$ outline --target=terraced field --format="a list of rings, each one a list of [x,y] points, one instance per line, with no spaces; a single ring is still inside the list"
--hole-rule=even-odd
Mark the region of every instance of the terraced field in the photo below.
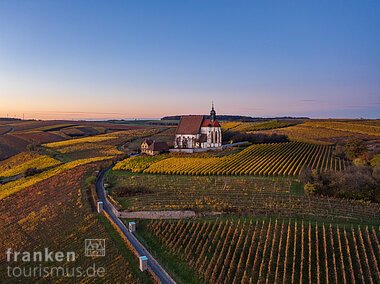
[[[67,121],[45,121],[23,120],[0,120],[0,160],[6,159],[21,152],[26,151],[28,145],[39,145],[69,140],[73,137],[88,136],[111,132],[143,129],[143,126],[135,126],[109,123],[105,122]],[[86,158],[86,156],[82,156],[79,158]]]
[[[312,169],[318,169],[322,171],[338,171],[346,168],[350,164],[346,161],[333,157],[334,146],[317,145],[298,142],[290,142],[288,143],[266,144],[260,144],[251,146],[236,154],[223,157],[202,158],[186,157],[172,157],[154,163],[144,170],[145,173],[164,174],[214,175],[285,175],[297,176],[303,167],[309,167]],[[118,165],[114,168],[119,169]]]
[[[44,144],[43,146],[65,155],[73,159],[81,159],[90,157],[123,155],[125,153],[119,149],[119,145],[127,144],[135,140],[142,140],[142,137],[150,136],[157,133],[158,129],[150,128],[148,129],[143,129],[120,131],[101,135],[79,138],[52,143]]]
[[[213,283],[380,283],[379,267],[380,261],[380,252],[379,245],[380,231],[378,226],[366,225],[339,225],[317,222],[272,219],[268,220],[248,220],[244,219],[224,220],[212,220],[203,221],[166,221],[160,220],[150,221],[140,225],[139,237],[149,246],[154,247],[159,251],[169,252],[170,258],[174,261],[167,265],[169,269],[175,270],[178,263],[183,263],[199,278],[198,282]]]

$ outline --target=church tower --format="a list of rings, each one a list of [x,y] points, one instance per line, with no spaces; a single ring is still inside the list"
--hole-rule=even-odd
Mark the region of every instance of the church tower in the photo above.
[[[210,119],[213,123],[216,119],[216,111],[214,109],[214,105],[212,102],[212,108],[210,112]]]

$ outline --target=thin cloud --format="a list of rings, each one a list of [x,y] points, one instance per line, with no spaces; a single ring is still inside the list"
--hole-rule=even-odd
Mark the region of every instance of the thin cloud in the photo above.
[[[318,100],[310,99],[303,99],[305,100],[301,100],[301,102],[318,102]]]
[[[239,108],[239,110],[246,111],[251,111],[264,110],[263,108]]]
[[[88,114],[113,115],[125,115],[125,113],[111,112],[87,112],[79,111],[75,112],[67,111],[39,111],[35,112],[23,112],[26,114]]]
[[[363,109],[368,108],[372,108],[374,107],[372,103],[371,105],[355,105],[347,106],[348,108]],[[378,103],[373,103],[376,104]]]

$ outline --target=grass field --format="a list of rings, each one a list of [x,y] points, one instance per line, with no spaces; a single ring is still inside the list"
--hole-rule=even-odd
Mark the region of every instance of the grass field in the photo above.
[[[296,142],[291,142],[287,143],[267,144],[259,144],[248,147],[240,152],[222,157],[196,158],[196,155],[190,156],[173,156],[151,164],[144,170],[145,166],[140,167],[145,173],[174,174],[205,175],[286,175],[297,176],[303,167],[307,166],[313,169],[318,169],[324,171],[331,170],[338,171],[348,166],[348,162],[334,157],[333,155],[334,147]],[[115,169],[122,169],[124,165],[130,163],[124,160],[121,164],[116,165]],[[135,166],[135,172],[139,167]],[[135,161],[139,161],[137,157]]]
[[[376,283],[380,282],[379,265],[379,242],[380,234],[379,227],[368,225],[340,225],[321,222],[313,222],[292,220],[270,219],[257,220],[253,219],[211,219],[194,221],[166,221],[162,220],[148,221],[138,224],[138,236],[159,258],[176,277],[177,283],[187,283],[195,280],[199,283],[338,283]]]

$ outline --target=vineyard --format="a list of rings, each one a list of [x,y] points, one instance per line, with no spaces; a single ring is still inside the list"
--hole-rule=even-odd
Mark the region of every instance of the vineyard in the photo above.
[[[51,148],[58,148],[66,146],[69,146],[77,144],[91,143],[95,143],[109,140],[118,138],[114,135],[97,135],[97,136],[74,139],[73,139],[57,142],[45,144],[43,146]]]
[[[72,139],[54,143],[50,143],[43,145],[45,147],[66,155],[72,159],[81,159],[90,157],[123,155],[125,153],[119,150],[118,146],[124,144],[128,144],[132,141],[141,139],[143,137],[152,135],[156,133],[157,129],[150,128],[152,129],[143,129],[119,131],[108,134]]]
[[[169,157],[168,155],[159,155],[155,156],[137,156],[129,158],[126,159],[116,164],[113,169],[116,170],[126,170],[138,173],[143,171],[149,167],[151,165],[157,162],[165,159]]]
[[[1,237],[0,248],[4,253],[8,247],[20,251],[38,251],[48,247],[50,251],[74,251],[77,257],[75,262],[66,262],[58,263],[68,269],[80,266],[86,268],[94,264],[98,267],[104,267],[106,273],[101,280],[105,283],[153,283],[149,278],[138,270],[137,263],[134,255],[125,248],[123,241],[117,238],[117,234],[109,235],[105,217],[98,218],[91,210],[85,192],[80,187],[88,173],[92,173],[99,167],[100,163],[93,163],[67,170],[4,199],[0,200],[0,213],[2,217],[0,221],[0,231]],[[17,266],[29,270],[42,264],[33,262],[6,262],[6,254],[2,253],[0,257],[0,271],[1,283],[16,283],[15,278],[8,277],[7,266],[13,267]],[[17,278],[17,282],[30,283],[44,283],[48,282],[61,283],[95,283],[94,278],[84,277],[74,279],[54,276],[48,280],[38,275],[35,277]],[[106,240],[106,256],[97,258],[87,257],[84,254],[84,245],[87,238],[100,238]],[[50,267],[59,264],[54,263],[43,263],[44,266]]]
[[[97,157],[95,158],[91,158],[79,160],[74,161],[63,164],[56,167],[35,175],[21,178],[15,181],[9,182],[3,185],[0,185],[0,200],[8,196],[24,189],[61,173],[79,166],[91,163],[106,160],[110,157]]]
[[[364,123],[360,123],[360,121],[351,122],[349,121],[312,121],[314,122],[309,122],[305,123],[305,125],[313,127],[319,127],[336,130],[345,131],[362,134],[367,135],[376,136],[380,136],[380,126],[377,121],[377,126],[375,123],[376,121],[370,121],[369,123],[364,121]]]
[[[140,226],[139,237],[145,240],[148,245],[153,245],[167,251],[179,261],[184,263],[205,283],[336,283],[380,283],[379,267],[380,261],[380,253],[379,244],[380,232],[379,227],[364,225],[340,225],[291,220],[255,220],[235,219],[233,220],[182,221],[167,221],[161,220],[149,221]],[[168,264],[174,267],[177,263]]]
[[[318,169],[322,171],[338,171],[344,169],[349,165],[348,161],[338,159],[333,156],[334,146],[329,146],[308,144],[299,142],[290,142],[288,143],[266,144],[260,144],[251,146],[238,153],[223,157],[199,158],[173,157],[154,163],[144,170],[145,173],[174,174],[205,175],[289,175],[294,176],[298,175],[303,167],[309,167],[312,169]]]
[[[17,175],[23,173],[30,168],[34,168],[42,170],[60,164],[60,162],[48,156],[44,155],[40,155],[36,153],[23,152],[12,157],[4,161],[0,161],[0,176],[5,177],[9,177]]]
[[[266,134],[274,134],[272,133],[287,135],[292,141],[296,141],[328,145],[334,144],[337,142],[343,142],[354,138],[358,138],[366,140],[377,140],[380,134],[380,128],[378,120],[368,121],[351,121],[347,122],[339,121],[308,121],[304,123],[279,129],[275,129],[263,131]]]
[[[198,212],[212,212],[241,213],[266,216],[271,215],[302,218],[315,216],[332,220],[355,221],[367,221],[380,219],[380,205],[336,198],[330,198],[304,194],[302,186],[289,177],[226,176],[193,176],[134,174],[126,172],[112,171],[107,178],[107,183],[111,185],[109,194],[125,209],[134,211],[143,210],[194,210]]]
[[[269,120],[271,121],[257,122],[228,122],[222,123],[222,128],[226,130],[238,131],[243,132],[251,132],[256,131],[273,129],[286,127],[301,123],[300,121],[289,121]]]
[[[64,145],[71,145],[77,143],[84,143],[84,141],[67,142],[62,144],[49,144],[50,143],[69,141],[73,137],[97,135],[103,133],[109,133],[106,135],[112,135],[108,132],[138,131],[140,129],[145,130],[140,126],[136,126],[116,124],[103,122],[71,121],[45,121],[21,120],[19,121],[0,121],[0,160],[6,159],[21,152],[26,151],[28,144],[36,145],[47,144],[53,147],[60,147]],[[83,154],[80,158],[87,158]],[[106,153],[107,149],[102,152]],[[96,142],[91,139],[88,140],[92,141]]]

